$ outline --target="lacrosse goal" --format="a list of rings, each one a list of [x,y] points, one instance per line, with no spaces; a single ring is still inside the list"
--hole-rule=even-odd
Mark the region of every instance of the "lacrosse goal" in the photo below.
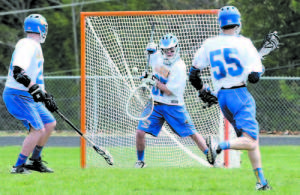
[[[132,89],[140,84],[139,77],[146,65],[145,47],[149,41],[152,21],[156,23],[153,40],[156,44],[165,33],[172,33],[178,37],[181,57],[187,65],[187,75],[192,62],[193,56],[204,40],[219,33],[219,26],[217,22],[217,10],[194,10],[182,11],[150,11],[102,12],[81,12],[81,131],[95,143],[107,149],[114,158],[115,166],[120,167],[133,167],[136,160],[135,134],[138,121],[132,119],[126,115],[126,103]],[[191,138],[181,138],[174,134],[165,123],[164,129],[157,138],[146,135],[146,141],[145,160],[149,166],[176,166],[180,167],[193,166],[207,166],[206,158],[193,142]],[[202,108],[203,104],[197,96],[196,90],[187,82],[185,93],[185,100],[186,106],[199,133],[205,136],[211,135],[220,140],[229,139],[235,136],[232,130],[226,124],[218,106],[213,106],[207,109]],[[81,167],[100,166],[107,166],[104,160],[97,156],[82,138],[81,143]],[[240,162],[239,153],[234,151],[225,151],[218,159],[218,163],[227,167],[238,167]],[[211,85],[209,68],[202,74],[204,82]],[[137,74],[134,67],[138,68]]]

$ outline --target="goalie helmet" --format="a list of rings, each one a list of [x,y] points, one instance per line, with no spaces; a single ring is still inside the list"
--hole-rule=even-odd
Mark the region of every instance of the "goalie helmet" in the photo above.
[[[236,7],[232,6],[224,6],[219,10],[218,19],[220,26],[221,29],[227,26],[231,26],[234,25],[239,26],[239,29],[237,33],[239,33],[241,26],[241,17],[240,13]]]
[[[175,62],[175,61],[179,59],[179,53],[178,40],[176,36],[170,33],[169,33],[165,35],[161,38],[159,45],[160,49],[164,59],[164,64],[169,65],[170,65]]]
[[[38,14],[32,14],[25,18],[24,25],[24,31],[28,33],[35,33],[40,34],[40,43],[44,43],[47,35],[48,29],[48,24],[46,20],[42,15]]]

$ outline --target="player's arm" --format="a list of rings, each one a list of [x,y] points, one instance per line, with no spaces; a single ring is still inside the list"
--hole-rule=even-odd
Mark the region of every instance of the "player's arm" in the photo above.
[[[208,107],[209,107],[214,104],[217,104],[218,102],[217,97],[212,94],[209,87],[207,85],[206,88],[203,84],[203,82],[200,76],[201,75],[201,71],[200,67],[203,68],[205,68],[209,63],[208,59],[205,56],[205,52],[204,47],[201,47],[197,52],[193,61],[192,67],[190,68],[189,79],[189,80],[194,88],[198,91],[199,95],[199,96],[203,102],[208,103]]]
[[[261,47],[258,52],[261,59],[262,61],[264,58],[264,57],[273,51],[279,48],[279,36],[278,36],[276,31],[273,32],[268,34],[267,34],[264,39],[262,43]],[[248,81],[251,83],[257,83],[259,80],[263,73],[263,71],[260,72],[256,71],[252,71],[248,76]]]
[[[203,89],[203,83],[200,77],[201,72],[200,69],[193,66],[190,68],[189,79],[189,80],[194,88],[198,91]]]
[[[24,70],[18,66],[13,66],[13,76],[15,80],[29,89],[28,92],[32,95],[35,102],[44,102],[47,109],[52,112],[56,111],[58,109],[55,101],[52,95],[49,94],[44,92],[40,87],[39,85],[32,82],[30,77],[28,76]]]
[[[156,87],[160,89],[162,92],[168,96],[172,95],[172,93],[168,88],[166,84],[164,84],[161,82],[157,80],[156,83]]]
[[[15,80],[19,83],[24,85],[24,86],[28,88],[28,92],[32,95],[35,102],[43,102],[43,101],[45,98],[45,94],[43,90],[41,89],[39,85],[32,82],[31,79],[21,67],[17,66],[13,66],[13,76]]]

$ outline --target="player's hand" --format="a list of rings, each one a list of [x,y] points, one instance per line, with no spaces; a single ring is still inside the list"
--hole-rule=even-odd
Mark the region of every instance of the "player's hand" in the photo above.
[[[146,46],[146,50],[148,54],[154,54],[157,50],[157,43],[156,45],[153,41],[152,43],[148,43],[147,48]]]
[[[145,70],[140,77],[140,81],[141,80],[148,78],[149,75],[148,74]]]
[[[200,90],[199,91],[199,96],[204,103],[208,103],[206,104],[208,105],[203,108],[210,107],[215,104],[218,104],[218,100],[217,97],[212,94],[208,85],[205,85],[204,89]]]
[[[54,111],[58,110],[58,108],[54,99],[54,97],[50,94],[46,93],[45,96],[46,96],[44,102],[46,108],[51,112],[56,112]]]
[[[45,98],[45,94],[43,90],[42,90],[38,84],[35,84],[31,86],[28,91],[32,96],[35,102],[43,102]]]

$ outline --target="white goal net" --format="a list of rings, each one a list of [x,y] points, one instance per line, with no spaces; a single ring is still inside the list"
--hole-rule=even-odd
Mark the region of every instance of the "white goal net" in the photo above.
[[[178,37],[181,57],[187,65],[187,75],[192,62],[193,56],[204,40],[219,33],[219,26],[217,22],[217,10],[197,11],[167,11],[145,12],[109,12],[81,13],[82,47],[82,88],[82,130],[94,143],[107,149],[112,154],[116,167],[134,167],[136,160],[135,134],[138,121],[132,119],[126,115],[126,103],[132,89],[140,84],[139,77],[145,68],[146,62],[145,48],[150,39],[151,21],[156,23],[153,40],[156,44],[165,33],[172,33]],[[193,166],[207,166],[206,158],[197,147],[190,137],[182,138],[173,133],[166,123],[158,137],[146,136],[145,160],[149,166],[176,166],[180,167]],[[185,93],[185,100],[186,106],[199,133],[205,137],[211,135],[223,139],[224,135],[224,119],[217,104],[207,109],[203,109],[203,104],[197,96],[196,90],[187,82]],[[108,166],[104,160],[94,152],[90,146],[83,146],[82,167],[101,166]],[[211,84],[209,69],[206,69],[202,75],[205,83]],[[132,71],[133,67],[138,67],[138,74]],[[223,165],[223,156],[217,160]],[[240,161],[236,154],[234,159]]]

